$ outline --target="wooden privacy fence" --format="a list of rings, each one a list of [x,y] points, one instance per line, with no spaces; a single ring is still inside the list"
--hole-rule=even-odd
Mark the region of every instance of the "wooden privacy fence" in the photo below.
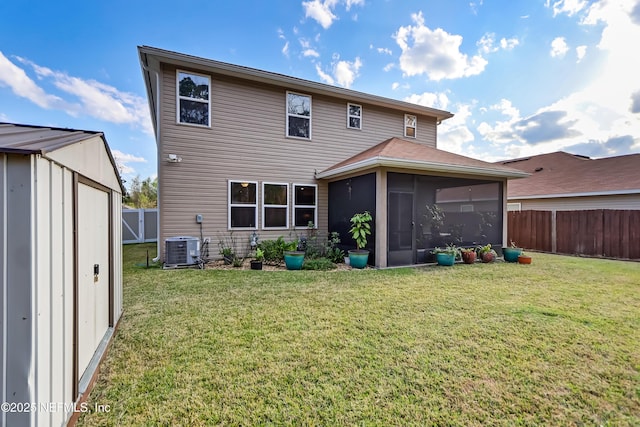
[[[584,211],[516,211],[508,212],[508,241],[515,241],[519,246],[529,249],[560,253],[628,259],[640,259],[640,210],[586,210]]]

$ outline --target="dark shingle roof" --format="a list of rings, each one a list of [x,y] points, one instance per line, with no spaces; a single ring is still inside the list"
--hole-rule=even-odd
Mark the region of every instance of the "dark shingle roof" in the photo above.
[[[511,182],[508,187],[508,198],[513,199],[528,197],[538,197],[558,195],[620,194],[640,192],[640,154],[635,154],[597,159],[572,154],[564,152],[555,152],[525,158],[502,161],[497,163],[530,173],[530,177]]]

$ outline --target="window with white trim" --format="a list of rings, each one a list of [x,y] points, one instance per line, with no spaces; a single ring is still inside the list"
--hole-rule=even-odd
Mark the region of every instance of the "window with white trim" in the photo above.
[[[286,96],[286,122],[287,136],[296,138],[311,139],[311,96],[287,91]]]
[[[228,198],[229,202],[228,209],[228,225],[229,229],[257,229],[257,201],[258,197],[257,190],[257,182],[247,181],[229,181],[228,190],[229,194]]]
[[[289,200],[288,196],[289,184],[285,183],[276,183],[262,182],[262,229],[285,229],[289,228]]]
[[[177,98],[177,122],[179,123],[210,127],[210,85],[211,81],[210,76],[203,75],[185,71],[177,70],[177,80],[176,84]]]
[[[416,137],[417,125],[417,116],[413,115],[405,114],[404,117],[404,136],[407,137],[415,138]]]
[[[294,220],[294,227],[308,227],[310,221],[317,227],[317,185],[311,184],[293,184],[293,198]]]
[[[362,106],[357,104],[347,103],[347,127],[351,129],[355,129],[362,130]]]

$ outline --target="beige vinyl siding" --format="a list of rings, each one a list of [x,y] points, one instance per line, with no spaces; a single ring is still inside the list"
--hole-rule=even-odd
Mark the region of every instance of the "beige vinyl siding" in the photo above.
[[[554,210],[559,211],[582,210],[605,209],[636,210],[640,209],[640,194],[632,195],[591,196],[564,198],[532,199],[510,199],[508,203],[521,203],[521,210],[545,210],[550,211]]]
[[[228,234],[227,222],[228,180],[259,181],[258,225],[262,228],[262,202],[261,185],[263,181],[318,185],[318,225],[320,233],[326,233],[328,227],[327,184],[316,180],[314,174],[394,136],[403,137],[405,111],[391,111],[362,103],[363,119],[363,130],[348,129],[346,121],[347,100],[320,95],[295,88],[261,85],[251,82],[212,75],[211,88],[211,128],[201,128],[176,124],[175,67],[163,68],[159,157],[160,197],[160,243],[164,253],[164,241],[167,237],[190,235],[200,237],[200,227],[195,221],[195,214],[203,214],[203,237],[212,237],[212,254],[217,255],[216,245],[220,234]],[[312,96],[312,139],[286,138],[286,93],[288,89]],[[436,120],[432,117],[418,116],[418,137],[415,141],[436,147]],[[289,230],[259,230],[260,239],[289,236]],[[176,154],[182,158],[181,163],[169,163],[165,161],[169,154]],[[289,217],[290,230],[293,230],[293,209],[290,201]],[[234,231],[234,235],[244,238],[252,232]]]

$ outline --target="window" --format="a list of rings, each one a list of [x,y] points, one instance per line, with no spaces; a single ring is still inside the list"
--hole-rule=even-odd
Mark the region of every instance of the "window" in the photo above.
[[[405,137],[410,137],[415,138],[416,136],[417,124],[417,117],[414,115],[405,114],[404,119],[405,127],[404,125],[405,132],[404,130]]]
[[[289,185],[285,183],[269,183],[263,182],[262,186],[263,206],[263,218],[262,223],[263,229],[285,229],[289,228],[289,222],[288,193]]]
[[[204,126],[210,126],[210,77],[193,73],[177,70],[177,121],[180,123]]]
[[[294,184],[294,201],[293,205],[294,211],[294,227],[307,227],[310,221],[317,227],[317,186],[309,184]]]
[[[351,129],[362,129],[362,106],[357,104],[347,103],[347,127]]]
[[[229,221],[228,225],[230,229],[255,229],[257,226],[257,183],[246,181],[229,181],[229,211],[228,215]]]
[[[291,92],[287,92],[286,96],[287,122],[287,136],[298,138],[311,139],[311,96]]]

